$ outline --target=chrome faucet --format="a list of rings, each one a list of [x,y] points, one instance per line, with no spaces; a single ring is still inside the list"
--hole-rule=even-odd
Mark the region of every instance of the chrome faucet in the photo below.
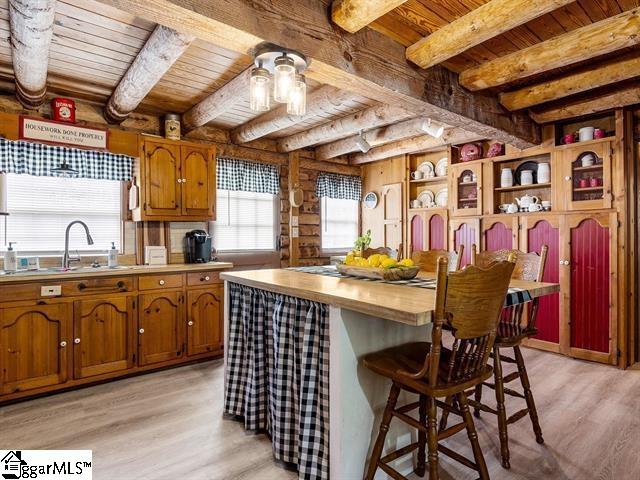
[[[93,239],[90,234],[88,226],[83,221],[78,220],[70,222],[67,227],[65,233],[65,248],[62,263],[62,270],[69,270],[69,266],[71,262],[75,262],[80,261],[80,257],[70,257],[69,252],[69,236],[71,227],[75,224],[79,224],[83,226],[85,230],[86,234],[87,244],[92,246],[94,243]]]

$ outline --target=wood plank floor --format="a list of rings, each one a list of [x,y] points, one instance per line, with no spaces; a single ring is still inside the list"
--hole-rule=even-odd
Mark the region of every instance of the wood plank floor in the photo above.
[[[180,478],[201,479],[294,479],[297,475],[282,469],[273,463],[270,443],[266,437],[245,434],[241,424],[221,417],[223,370],[221,360],[165,371],[12,405],[0,407],[0,449],[93,449],[94,479],[157,480]],[[537,445],[526,419],[510,427],[511,471],[502,470],[499,461],[499,445],[495,418],[487,415],[476,421],[481,443],[493,479],[574,479],[623,480],[640,478],[640,371],[620,371],[613,368],[569,359],[551,354],[528,350],[525,354],[540,414],[546,445]],[[445,480],[474,478],[470,472],[441,456],[441,478]],[[470,456],[466,436],[462,432],[448,441],[448,445]],[[512,411],[522,405],[512,402],[507,407]]]

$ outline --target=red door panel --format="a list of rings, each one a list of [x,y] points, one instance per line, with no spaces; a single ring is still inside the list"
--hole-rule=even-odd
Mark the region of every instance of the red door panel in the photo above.
[[[609,228],[603,227],[596,221],[592,219],[587,219],[571,230],[570,240],[571,266],[571,330],[570,343],[571,347],[606,353],[609,351],[610,251],[610,235]]]
[[[558,228],[553,228],[549,222],[541,220],[528,230],[527,235],[527,239],[528,251],[540,254],[543,245],[548,245],[548,250],[543,282],[559,283],[560,240]],[[560,328],[559,315],[559,310],[560,294],[557,293],[539,298],[539,307],[536,324],[539,332],[535,338],[554,343],[559,343],[559,332]]]
[[[414,215],[411,220],[411,244],[413,252],[420,251],[424,250],[424,225],[423,218],[419,215]]]
[[[471,254],[472,246],[475,242],[476,236],[476,229],[468,224],[463,222],[455,232],[454,248],[459,251],[459,245],[464,245],[464,250],[461,262],[461,268],[471,263]]]
[[[444,218],[440,215],[434,213],[429,220],[429,249],[446,249],[445,240],[445,223]]]
[[[513,248],[513,233],[511,228],[507,228],[505,224],[497,222],[490,226],[492,227],[484,232],[486,251],[494,251],[506,249],[509,250]]]

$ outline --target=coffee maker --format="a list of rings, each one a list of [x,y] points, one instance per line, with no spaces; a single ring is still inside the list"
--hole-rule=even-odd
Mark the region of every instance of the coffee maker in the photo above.
[[[185,261],[188,263],[206,263],[212,261],[212,238],[205,230],[193,230],[186,233],[185,238]]]

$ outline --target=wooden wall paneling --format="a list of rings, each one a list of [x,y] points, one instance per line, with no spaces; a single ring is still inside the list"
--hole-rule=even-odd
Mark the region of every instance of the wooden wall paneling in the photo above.
[[[299,218],[300,211],[299,207],[293,207],[289,202],[289,266],[298,266],[300,254],[299,247],[299,235],[300,237]],[[299,152],[289,152],[288,179],[288,191],[290,192],[300,187],[299,156]],[[293,225],[298,224],[298,226]]]
[[[449,243],[450,247],[457,251],[461,245],[464,245],[463,257],[461,263],[461,268],[471,263],[471,255],[472,245],[475,244],[479,249],[480,245],[480,218],[451,218],[449,221]]]
[[[299,210],[299,237],[298,241],[300,256],[299,265],[303,266],[314,265],[324,265],[329,263],[329,257],[324,255],[321,250],[321,214],[320,199],[315,195],[317,178],[320,172],[316,170],[301,168],[299,173],[300,185],[303,191],[304,201],[302,206]]]
[[[485,251],[494,251],[504,249],[519,249],[519,218],[516,214],[507,217],[501,216],[484,216],[481,220],[481,243],[480,248]]]

